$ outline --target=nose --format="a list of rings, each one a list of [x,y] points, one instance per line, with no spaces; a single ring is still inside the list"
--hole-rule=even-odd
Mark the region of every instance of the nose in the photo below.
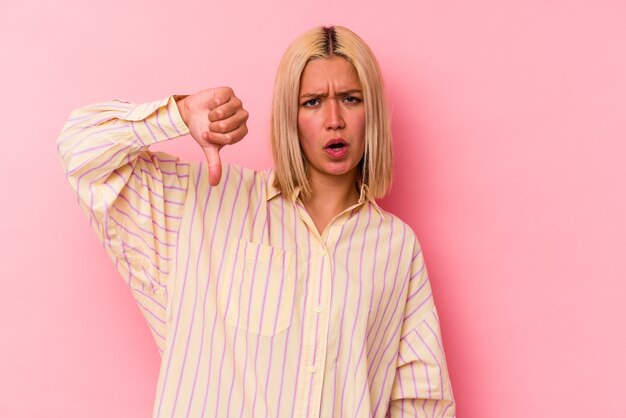
[[[328,100],[327,105],[325,111],[325,118],[326,128],[330,130],[342,129],[345,125],[345,123],[342,114],[342,110],[340,104],[335,100]]]

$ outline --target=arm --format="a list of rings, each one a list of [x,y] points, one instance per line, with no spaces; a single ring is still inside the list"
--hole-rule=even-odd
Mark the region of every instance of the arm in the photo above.
[[[77,194],[81,206],[87,214],[91,224],[120,273],[129,286],[152,331],[158,346],[162,351],[165,335],[165,308],[167,300],[167,283],[189,179],[189,165],[163,153],[153,153],[147,148],[152,144],[190,133],[203,148],[208,157],[215,158],[219,148],[225,144],[239,141],[245,134],[245,122],[247,115],[230,89],[210,89],[185,98],[175,97],[139,105],[118,101],[95,104],[73,111],[58,140],[58,151],[69,182]],[[185,112],[182,118],[179,107]]]
[[[396,374],[391,394],[388,416],[393,417],[455,417],[455,404],[445,358],[438,317],[421,249],[416,241],[404,319],[398,354]]]

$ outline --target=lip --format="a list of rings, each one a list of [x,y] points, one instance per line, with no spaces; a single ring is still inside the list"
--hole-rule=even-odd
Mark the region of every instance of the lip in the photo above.
[[[343,160],[348,154],[349,146],[347,142],[342,138],[335,138],[327,142],[324,148],[325,153],[333,160]],[[344,146],[338,147],[331,147],[336,144],[340,144]]]
[[[348,146],[348,143],[342,138],[334,138],[330,140],[325,144],[324,149],[326,149],[330,147],[332,145],[339,144],[343,144],[344,146]]]

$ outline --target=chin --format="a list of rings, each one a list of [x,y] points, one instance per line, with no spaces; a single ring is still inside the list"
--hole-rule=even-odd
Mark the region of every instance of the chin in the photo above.
[[[339,167],[335,166],[336,167],[329,167],[325,170],[323,171],[325,174],[337,176],[343,176],[356,173],[356,167],[348,166],[343,166]]]

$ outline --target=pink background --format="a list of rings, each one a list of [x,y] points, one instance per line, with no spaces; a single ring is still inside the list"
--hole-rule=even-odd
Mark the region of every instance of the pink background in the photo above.
[[[422,241],[440,315],[447,358],[460,417],[624,417],[626,385],[626,256],[626,1],[520,1],[480,0],[469,2],[401,1],[321,1],[296,4],[292,1],[188,2],[55,0],[2,2],[0,6],[0,72],[3,162],[0,166],[0,275],[3,297],[0,306],[0,417],[149,417],[151,413],[160,358],[145,324],[124,283],[98,243],[65,180],[55,152],[55,140],[71,109],[91,102],[119,97],[139,102],[220,85],[232,85],[250,112],[250,134],[244,142],[223,152],[223,159],[261,169],[271,164],[267,134],[274,73],[283,50],[296,35],[319,24],[341,24],[352,28],[368,42],[381,62],[393,111],[397,179],[392,193],[381,205],[409,222]],[[162,147],[187,159],[202,159],[202,154],[188,137]]]

